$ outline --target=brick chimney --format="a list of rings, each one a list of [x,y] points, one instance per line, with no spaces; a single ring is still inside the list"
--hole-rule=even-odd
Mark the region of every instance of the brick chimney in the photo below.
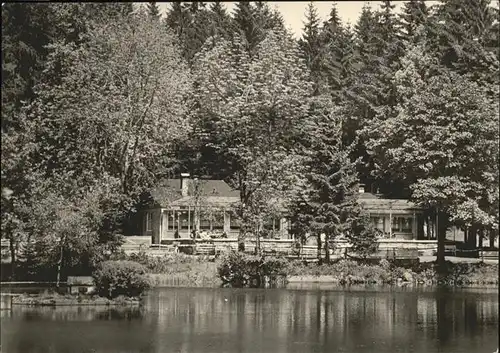
[[[188,196],[188,187],[190,175],[189,173],[182,173],[180,174],[181,178],[181,193],[182,197]]]

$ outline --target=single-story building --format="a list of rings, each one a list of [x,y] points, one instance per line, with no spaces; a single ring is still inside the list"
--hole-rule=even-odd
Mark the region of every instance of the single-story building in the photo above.
[[[240,199],[239,192],[233,189],[224,180],[190,178],[190,174],[182,173],[180,179],[167,179],[161,182],[159,186],[149,192],[151,201],[150,206],[142,211],[142,226],[140,230],[140,236],[152,236],[152,244],[159,244],[163,241],[179,238],[192,238],[195,233],[197,237],[204,237],[237,238],[240,230],[240,225],[235,215],[234,209]],[[290,239],[288,223],[286,217],[270,218],[264,227],[273,238]]]
[[[195,235],[199,238],[224,238],[233,239],[238,237],[240,226],[234,210],[240,199],[238,190],[234,190],[224,180],[190,178],[189,174],[183,173],[179,179],[166,179],[149,192],[151,201],[148,207],[140,212],[142,222],[138,236],[151,236],[151,244],[159,244],[163,241],[168,240],[191,238]],[[374,226],[381,230],[385,238],[407,240],[435,240],[435,231],[436,221],[428,220],[424,215],[424,210],[411,202],[403,199],[388,199],[376,194],[365,192],[364,185],[360,185],[359,194],[359,202],[370,215]],[[282,239],[291,239],[289,222],[283,209],[283,216],[270,219],[264,226],[271,238]]]

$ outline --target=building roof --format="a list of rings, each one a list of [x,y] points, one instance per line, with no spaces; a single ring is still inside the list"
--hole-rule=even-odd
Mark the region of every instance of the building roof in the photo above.
[[[402,211],[421,210],[421,208],[412,202],[405,199],[390,199],[382,198],[381,196],[366,192],[359,195],[359,200],[360,204],[364,206],[367,211],[384,211],[388,212],[389,210],[396,211]]]
[[[204,196],[198,201],[200,205],[207,204],[216,207],[224,207],[233,205],[239,202],[240,198],[233,196]],[[190,206],[195,205],[196,201],[194,196],[187,196],[176,200],[171,203],[172,206]]]
[[[158,186],[149,191],[153,200],[161,206],[174,205],[193,205],[195,200],[196,185],[200,185],[199,194],[204,202],[214,205],[226,206],[239,200],[239,192],[230,187],[225,181],[213,179],[186,179],[188,187],[188,192],[187,196],[182,197],[181,186],[181,179],[163,179]]]
[[[205,204],[216,207],[229,207],[239,202],[240,198],[239,191],[232,188],[223,180],[209,179],[186,179],[188,186],[188,195],[183,197],[181,191],[181,179],[164,179],[157,187],[153,188],[150,192],[154,202],[159,206],[164,207],[184,207],[191,206],[197,203],[201,205]],[[359,202],[368,212],[376,212],[387,213],[390,211],[417,211],[422,209],[406,199],[387,199],[369,192],[364,192],[359,194]],[[200,196],[197,201],[194,195],[196,182],[202,188],[198,191]],[[284,205],[280,205],[279,208],[284,208]]]

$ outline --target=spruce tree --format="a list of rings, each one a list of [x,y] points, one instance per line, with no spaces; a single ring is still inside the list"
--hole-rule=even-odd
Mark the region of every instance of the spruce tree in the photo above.
[[[349,149],[343,146],[341,133],[343,117],[341,111],[333,106],[331,98],[327,96],[316,97],[311,103],[309,120],[312,127],[306,135],[311,139],[308,143],[308,151],[309,161],[307,165],[306,184],[303,190],[294,201],[292,220],[294,229],[302,229],[302,233],[309,232],[317,237],[318,249],[318,257],[322,248],[325,252],[325,261],[330,262],[330,249],[335,239],[346,233],[359,211],[359,207],[357,203],[357,192],[358,180],[356,170],[356,162],[351,161]]]
[[[392,79],[394,74],[400,67],[399,59],[404,53],[404,47],[400,32],[400,24],[393,11],[394,7],[390,1],[384,1],[380,10],[374,13],[366,6],[363,11],[356,27],[357,35],[357,47],[360,53],[360,66],[348,96],[350,114],[357,119],[357,130],[370,125],[372,120],[377,116],[388,116],[394,113],[394,108],[396,92]],[[362,182],[371,185],[374,181],[370,173],[373,168],[373,159],[367,154],[363,135],[359,134],[358,144],[356,153],[363,157],[364,161],[359,171]]]
[[[322,73],[326,80],[331,94],[334,100],[338,105],[345,101],[344,96],[345,92],[350,89],[353,77],[357,64],[357,54],[355,49],[354,34],[349,26],[343,26],[338,15],[335,3],[332,7],[329,18],[324,23],[321,32],[321,41],[324,54]]]
[[[156,2],[148,2],[146,6],[148,15],[153,19],[158,20],[160,17],[160,11]]]
[[[492,8],[490,0],[484,0],[471,2],[462,0],[450,0],[441,2],[435,9],[435,13],[431,18],[427,27],[428,46],[439,56],[441,64],[459,73],[467,75],[473,80],[479,82],[498,83],[498,77],[497,73],[499,66],[498,17],[498,9]]]
[[[429,10],[424,0],[413,0],[404,2],[401,14],[399,15],[402,23],[402,29],[404,38],[408,40],[414,36],[416,31],[418,27],[425,24],[429,15]]]
[[[214,36],[219,35],[227,39],[230,37],[231,28],[231,18],[224,7],[223,3],[219,2],[212,2],[209,8],[210,26],[209,35]]]
[[[302,54],[311,73],[311,78],[315,85],[314,90],[316,94],[322,91],[321,87],[323,86],[322,81],[323,74],[322,71],[322,64],[324,51],[322,45],[320,34],[320,19],[317,10],[312,1],[308,5],[305,16],[306,16],[306,22],[304,23],[303,34],[298,43]]]
[[[166,20],[167,26],[174,30],[179,40],[179,44],[182,49],[183,57],[191,64],[195,54],[199,52],[205,41],[211,34],[211,21],[209,11],[204,3],[196,2],[186,3],[178,2],[174,2],[167,13]]]
[[[250,2],[241,1],[236,3],[236,4],[233,16],[233,30],[236,36],[240,36],[243,38],[248,52],[252,55],[256,47],[265,37],[268,30],[283,30],[285,26],[282,18],[277,11],[272,11],[267,3],[263,1],[258,1],[253,4]]]

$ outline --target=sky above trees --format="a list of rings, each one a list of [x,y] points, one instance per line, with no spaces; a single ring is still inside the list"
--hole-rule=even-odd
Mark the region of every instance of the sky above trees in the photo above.
[[[300,38],[303,26],[303,21],[305,21],[305,14],[308,2],[306,1],[282,2],[268,1],[272,8],[278,9],[283,16],[286,26],[291,29],[296,38]],[[366,3],[370,4],[373,9],[378,9],[382,1],[336,1],[339,16],[344,23],[349,23],[354,24],[357,20],[361,12],[362,7]],[[322,20],[326,20],[332,7],[333,1],[314,1],[314,4],[318,11],[318,14]],[[164,17],[168,8],[170,8],[170,2],[158,3]],[[223,2],[229,12],[233,11],[236,2]],[[405,1],[394,2],[395,8],[395,12],[399,12]],[[426,1],[428,6],[434,5],[438,1]]]

